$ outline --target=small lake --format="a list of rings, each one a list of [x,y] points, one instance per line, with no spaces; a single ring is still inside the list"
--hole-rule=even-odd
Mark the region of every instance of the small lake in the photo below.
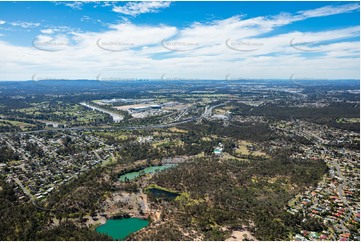
[[[164,165],[158,166],[154,166],[148,167],[144,169],[138,171],[126,173],[126,174],[119,176],[119,181],[124,182],[127,180],[125,179],[131,180],[136,178],[139,177],[140,173],[150,174],[153,173],[167,169],[172,167],[176,165],[174,164],[166,164]]]
[[[123,218],[121,219],[109,219],[105,224],[101,225],[96,228],[96,231],[100,233],[109,235],[111,237],[115,240],[123,240],[129,235],[145,227],[149,224],[148,220],[141,219],[137,218]]]

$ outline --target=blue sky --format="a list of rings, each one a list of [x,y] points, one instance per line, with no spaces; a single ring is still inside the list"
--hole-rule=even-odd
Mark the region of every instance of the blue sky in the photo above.
[[[5,67],[0,76],[0,80],[29,80],[35,76],[39,79],[92,79],[101,78],[105,80],[130,79],[221,79],[246,79],[269,78],[286,79],[290,77],[301,79],[359,79],[359,24],[359,2],[168,2],[97,2],[0,2],[0,65]]]

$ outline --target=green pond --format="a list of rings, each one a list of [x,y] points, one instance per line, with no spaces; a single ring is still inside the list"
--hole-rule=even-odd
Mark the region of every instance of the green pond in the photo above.
[[[109,235],[111,237],[116,240],[123,240],[129,235],[145,227],[149,224],[148,220],[141,219],[135,218],[124,218],[122,219],[109,219],[105,224],[101,225],[96,228],[96,231],[100,233]]]
[[[164,165],[158,166],[154,166],[148,167],[144,169],[134,172],[130,172],[123,175],[119,176],[119,181],[125,182],[127,180],[125,179],[131,180],[137,178],[141,172],[145,172],[143,173],[148,174],[163,170],[167,169],[176,165],[172,164],[166,164]]]
[[[176,192],[173,192],[157,188],[149,188],[148,191],[154,196],[159,198],[168,199],[173,199],[179,196],[180,194]]]

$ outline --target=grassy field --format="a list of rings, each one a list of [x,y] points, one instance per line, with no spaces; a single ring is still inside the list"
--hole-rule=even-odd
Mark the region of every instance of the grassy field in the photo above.
[[[213,111],[214,114],[219,114],[223,115],[230,111],[231,110],[235,108],[235,106],[221,106],[223,107],[215,108]]]
[[[40,114],[41,114],[36,107],[31,107],[33,108],[24,108],[17,110],[23,113],[31,115],[32,114],[37,114],[35,115]]]
[[[247,146],[250,145],[251,145],[251,143],[247,141],[239,141],[238,144],[238,148],[236,149],[236,153],[240,155],[249,155],[250,153],[250,152]]]
[[[132,134],[126,131],[118,130],[120,131],[104,132],[94,132],[95,135],[102,137],[113,137],[117,140],[125,140],[131,137],[132,135]]]
[[[360,118],[340,118],[335,121],[338,123],[358,123],[360,122]]]
[[[29,118],[36,119],[44,119],[44,117],[50,121],[58,122],[59,123],[71,125],[78,124],[86,125],[93,121],[98,120],[102,120],[108,117],[106,114],[86,108],[78,104],[72,105],[74,104],[66,104],[61,102],[51,103],[46,103],[42,102],[40,103],[31,103],[32,107],[19,109],[18,111],[24,114]]]
[[[244,155],[261,156],[267,156],[267,154],[261,151],[257,150],[249,150],[251,149],[249,148],[254,146],[254,144],[248,141],[242,140],[243,141],[238,141],[238,148],[236,150],[236,154],[239,155]]]
[[[188,131],[186,130],[181,129],[174,127],[172,127],[167,130],[169,130],[176,133],[188,133]]]
[[[160,141],[152,144],[154,148],[164,146],[182,146],[184,143],[182,141],[178,140],[172,140],[174,141],[166,140],[162,140],[164,141]]]
[[[11,120],[0,119],[0,121],[1,121],[5,122],[10,123],[11,126],[19,127],[22,131],[27,131],[29,127],[30,128],[36,126],[33,124],[28,123],[19,121],[15,121]],[[0,123],[0,126],[9,126],[8,124],[4,123]]]

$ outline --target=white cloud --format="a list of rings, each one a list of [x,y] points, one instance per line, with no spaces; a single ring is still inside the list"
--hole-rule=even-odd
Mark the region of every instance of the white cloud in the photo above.
[[[0,25],[2,25],[6,23],[5,21],[1,20],[0,21]]]
[[[30,79],[34,73],[56,78],[82,78],[95,79],[100,72],[103,77],[158,79],[166,72],[166,78],[215,79],[224,79],[227,74],[231,73],[230,78],[288,78],[294,73],[304,77],[333,79],[342,78],[358,78],[360,74],[359,42],[349,40],[360,35],[359,26],[323,31],[313,31],[307,32],[291,31],[280,34],[270,34],[273,30],[291,23],[317,15],[321,10],[315,10],[313,14],[302,15],[298,13],[294,15],[285,13],[275,16],[247,18],[243,16],[236,16],[226,19],[203,23],[196,23],[186,28],[178,28],[174,26],[142,26],[127,22],[111,25],[106,31],[98,32],[88,32],[71,30],[63,27],[46,26],[36,40],[40,48],[21,47],[0,40],[0,66],[4,67],[0,75],[0,79]],[[162,40],[175,41],[171,48],[183,47],[174,43],[198,43],[197,48],[187,51],[172,51],[161,46]],[[240,51],[229,49],[225,43],[227,39],[243,45],[236,46]],[[253,51],[242,51],[250,46],[244,43],[256,43],[260,45]],[[292,48],[291,39],[295,45],[300,45],[300,48]],[[40,51],[50,46],[52,51]],[[349,8],[341,7],[342,11],[349,11]],[[101,48],[96,44],[106,44]],[[335,10],[334,14],[341,13]]]
[[[127,15],[136,16],[140,14],[147,13],[152,13],[156,12],[160,9],[169,7],[171,3],[169,2],[159,1],[155,1],[149,2],[143,1],[145,2],[129,2],[127,3],[123,6],[115,6],[113,7],[113,11],[119,13]]]
[[[46,34],[53,34],[54,32],[54,30],[52,29],[43,29],[45,30],[40,30],[41,33]]]
[[[11,22],[10,25],[17,27],[28,28],[32,28],[40,26],[40,23],[26,22],[20,21],[16,21],[18,22]]]
[[[319,8],[313,10],[299,11],[300,16],[308,18],[313,17],[319,17],[332,15],[350,12],[359,9],[359,4],[351,3],[353,4],[346,4],[339,6],[327,6]]]
[[[80,21],[82,22],[86,21],[85,22],[92,20],[91,19],[89,16],[84,15],[85,16],[81,17]]]
[[[87,3],[84,1],[85,2],[79,1],[75,1],[73,2],[55,2],[56,5],[64,5],[73,9],[77,10],[81,10],[83,6],[84,3]]]
[[[71,32],[81,31],[68,26],[63,26],[47,25],[43,26],[46,28],[39,31],[43,34],[47,34],[50,35],[58,33],[69,34],[73,33]]]

